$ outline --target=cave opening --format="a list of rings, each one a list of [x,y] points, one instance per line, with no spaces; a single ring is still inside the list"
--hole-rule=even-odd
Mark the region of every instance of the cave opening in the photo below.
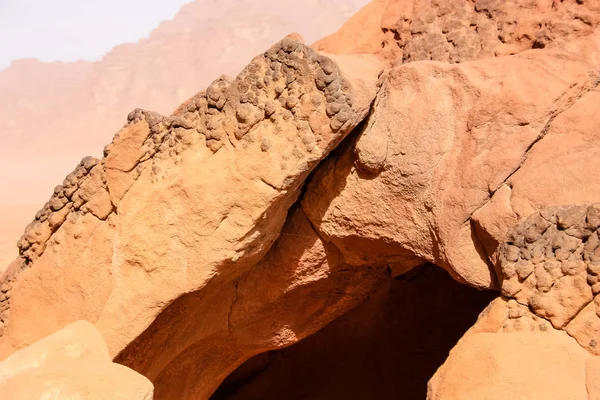
[[[247,361],[230,374],[212,396],[210,400],[267,400],[284,398],[290,400],[311,399],[346,400],[380,398],[393,398],[407,400],[425,400],[428,381],[447,358],[449,352],[466,331],[475,323],[479,314],[499,293],[491,291],[481,291],[457,282],[445,271],[435,265],[425,264],[404,275],[388,281],[360,306],[335,320],[313,335],[289,347],[260,354]]]

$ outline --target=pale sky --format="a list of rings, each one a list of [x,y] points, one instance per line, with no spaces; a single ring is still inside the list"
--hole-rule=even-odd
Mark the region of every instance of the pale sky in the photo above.
[[[73,61],[79,59],[94,61],[100,58],[114,46],[126,42],[134,42],[148,35],[160,22],[173,17],[183,4],[192,0],[0,0],[0,69],[7,67],[12,60],[23,58],[37,58],[43,61]]]

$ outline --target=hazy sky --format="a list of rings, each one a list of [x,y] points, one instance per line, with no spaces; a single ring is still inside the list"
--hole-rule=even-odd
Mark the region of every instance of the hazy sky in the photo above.
[[[0,0],[0,69],[7,67],[12,60],[23,58],[36,58],[46,61],[72,61],[78,59],[97,60],[117,44],[135,41],[148,35],[161,21],[172,18],[183,4],[192,0]]]

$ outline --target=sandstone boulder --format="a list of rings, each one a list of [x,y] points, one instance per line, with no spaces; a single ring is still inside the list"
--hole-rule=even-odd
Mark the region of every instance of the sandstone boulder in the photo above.
[[[328,56],[316,52],[290,36],[253,60],[234,80],[223,76],[202,92],[187,101],[169,117],[137,109],[129,115],[128,123],[105,149],[104,159],[85,158],[55,191],[53,196],[32,222],[19,242],[20,257],[3,276],[0,315],[0,358],[79,318],[94,322],[106,338],[111,356],[129,360],[130,350],[151,343],[153,352],[139,351],[130,363],[157,383],[157,391],[171,398],[195,398],[209,395],[226,373],[255,353],[294,342],[316,330],[354,306],[373,290],[371,285],[387,274],[383,267],[367,278],[365,269],[348,272],[334,250],[328,252],[304,216],[304,223],[290,222],[293,235],[307,236],[317,248],[314,255],[298,241],[283,241],[285,259],[270,267],[257,266],[280,235],[289,210],[300,194],[307,176],[345,136],[365,118],[376,93],[381,66],[374,56]],[[308,325],[296,315],[278,322],[296,289],[305,287],[324,294],[323,302],[312,302],[310,313],[320,314]],[[283,279],[271,294],[259,285],[264,276],[241,278],[254,269],[266,273],[289,263],[289,268],[272,272]],[[202,378],[189,374],[189,388],[179,382],[181,367],[191,360],[206,367],[197,369]],[[166,342],[170,350],[159,345],[171,334],[157,333],[151,324],[168,321],[169,331],[183,338]],[[247,331],[257,323],[249,318],[266,318],[263,335]],[[349,286],[344,295],[328,292],[331,285]],[[275,301],[274,315],[255,313]],[[219,342],[230,351],[214,352]],[[188,321],[189,313],[201,313]],[[232,328],[237,324],[241,326],[237,334]]]
[[[486,0],[467,1],[455,0],[374,0],[355,15],[335,33],[313,44],[316,49],[337,54],[355,54],[359,53],[376,54],[389,65],[415,61],[430,60],[456,63],[519,53],[532,48],[560,47],[575,39],[592,34],[600,23],[600,6],[597,1],[555,1],[537,0],[524,2],[517,0],[502,1]]]
[[[402,261],[404,266],[427,260],[448,269],[456,278],[478,287],[492,287],[496,285],[492,264],[497,243],[486,246],[489,237],[503,235],[520,219],[533,211],[532,206],[520,208],[516,215],[506,203],[507,191],[515,178],[513,190],[519,189],[525,199],[536,199],[536,205],[547,205],[569,198],[573,203],[600,197],[600,187],[593,183],[558,197],[538,194],[530,182],[538,177],[520,169],[528,167],[529,156],[541,146],[545,146],[546,158],[584,150],[587,157],[574,159],[571,163],[555,162],[562,170],[561,174],[545,174],[539,186],[550,188],[558,185],[567,173],[573,187],[589,180],[590,163],[595,163],[597,146],[590,146],[595,137],[553,122],[582,103],[592,102],[599,81],[599,36],[592,36],[567,51],[535,50],[516,55],[455,65],[427,62],[408,63],[390,70],[377,97],[373,111],[354,146],[347,146],[344,154],[327,162],[318,170],[303,200],[305,212],[324,237],[336,244],[353,263]],[[479,232],[471,217],[477,215],[480,222],[489,202],[497,211],[485,222],[479,223]],[[563,147],[553,147],[553,135],[548,132],[556,132],[563,137]],[[540,159],[532,162],[540,168],[545,162]]]
[[[106,345],[100,333],[94,325],[86,321],[77,321],[26,348],[22,349],[0,363],[0,391],[2,399],[8,400],[39,399],[138,400],[151,400],[153,396],[153,386],[145,377],[121,365],[112,362]]]

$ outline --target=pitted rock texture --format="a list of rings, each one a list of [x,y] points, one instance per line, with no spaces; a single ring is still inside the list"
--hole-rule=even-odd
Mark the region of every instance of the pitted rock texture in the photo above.
[[[337,32],[315,43],[314,47],[319,50],[340,54],[359,53],[377,54],[382,60],[392,64],[415,61],[430,60],[456,63],[519,53],[528,49],[538,49],[553,46],[559,47],[570,41],[593,33],[600,23],[600,6],[597,1],[563,1],[541,0],[527,1],[511,0],[507,1],[489,0],[466,1],[462,0],[375,0],[356,14]]]
[[[498,399],[510,398],[523,399],[541,398],[554,400],[565,399],[597,399],[600,395],[600,389],[597,384],[600,374],[599,367],[600,359],[589,346],[586,353],[582,341],[567,331],[554,328],[546,318],[538,316],[530,308],[510,298],[500,297],[492,301],[453,349],[448,357],[429,382],[427,400],[475,398]],[[587,328],[598,330],[598,325]]]
[[[105,335],[111,356],[148,377],[155,385],[158,399],[207,399],[233,370],[257,354],[294,345],[365,301],[392,277],[409,278],[412,269],[429,262],[445,269],[457,280],[479,289],[502,289],[503,297],[493,301],[432,380],[431,398],[497,398],[505,392],[528,399],[538,392],[547,398],[594,396],[593,379],[600,338],[597,219],[600,182],[590,173],[600,169],[599,137],[600,33],[596,27],[597,6],[591,2],[406,2],[374,1],[367,11],[383,6],[381,14],[360,13],[361,49],[373,54],[331,56],[307,47],[291,36],[256,58],[234,79],[222,76],[167,117],[136,109],[100,160],[84,159],[27,229],[20,243],[21,255],[0,279],[0,358],[77,319],[88,319]],[[528,364],[510,356],[513,348],[523,357],[540,359]],[[381,26],[402,20],[408,22],[382,32]],[[385,41],[368,29],[374,20]],[[529,368],[537,370],[529,383],[523,381]],[[479,376],[464,371],[469,364],[476,365]],[[503,378],[499,386],[489,385],[496,373]],[[570,373],[553,379],[562,368]],[[504,245],[508,232],[521,222]]]
[[[502,276],[502,293],[531,308],[534,313],[549,320],[557,328],[563,329],[600,291],[600,240],[598,236],[600,229],[600,204],[588,206],[578,206],[551,208],[532,214],[529,218],[510,233],[507,242],[503,244],[500,250],[500,265]]]
[[[427,400],[487,399],[491,400],[512,399],[521,400],[540,399],[557,400],[561,399],[588,400],[588,394],[586,376],[586,363],[591,357],[570,338],[557,332],[545,333],[518,332],[501,334],[491,333],[474,333],[463,338],[452,351],[444,364],[429,382]]]
[[[211,291],[222,286],[230,288],[218,294],[222,307],[215,307],[212,323],[200,318],[182,321],[181,332],[187,334],[169,351],[161,350],[148,364],[138,356],[153,353],[146,349],[127,362],[159,382],[157,392],[172,398],[210,394],[222,375],[257,352],[288,345],[315,331],[360,302],[387,273],[384,266],[349,270],[335,249],[326,252],[321,247],[316,256],[282,263],[301,270],[282,280],[272,296],[259,301],[264,288],[258,288],[259,276],[250,286],[249,300],[244,300],[246,285],[241,277],[257,268],[279,236],[289,209],[297,199],[311,170],[366,116],[376,93],[381,67],[375,56],[326,56],[289,37],[254,59],[235,79],[222,77],[178,108],[170,118],[142,110],[133,111],[100,160],[84,159],[27,229],[20,243],[22,254],[2,277],[0,356],[5,356],[76,319],[86,319],[96,324],[106,338],[111,355],[128,359],[126,348],[159,343],[163,336],[153,337],[152,321],[170,318],[172,307],[185,308],[189,298],[214,298]],[[286,305],[291,293],[325,289],[331,285],[348,290],[325,296],[326,303],[314,302],[312,324],[289,321],[274,332],[272,322],[265,322],[263,341],[245,331],[253,322],[244,322],[269,304]],[[212,365],[214,369],[201,369],[205,377],[192,380],[183,392],[177,382],[180,368],[192,358],[194,363]],[[231,354],[219,356],[209,352],[213,334],[222,339],[238,335],[239,346],[231,345]],[[292,223],[291,237],[306,235],[316,244],[322,242],[304,216],[304,224]],[[249,307],[249,301],[257,310],[238,313],[238,307]],[[204,333],[197,325],[206,323],[211,327]],[[187,347],[200,348],[200,352],[184,351]],[[291,250],[298,240],[284,244]],[[202,311],[214,306],[208,304],[195,310]],[[285,314],[271,316],[276,322]],[[236,334],[235,325],[243,325]]]
[[[534,213],[510,231],[505,241],[498,250],[498,270],[502,285],[502,297],[492,301],[451,352],[450,356],[429,382],[428,400],[443,399],[478,398],[500,399],[507,397],[519,399],[541,398],[548,399],[596,399],[600,394],[598,385],[600,356],[598,343],[600,330],[598,272],[600,264],[600,204],[548,207]]]
[[[600,204],[586,206],[568,206],[547,208],[533,214],[511,232],[499,251],[499,266],[502,277],[502,291],[504,296],[515,299],[518,303],[528,307],[537,316],[548,320],[555,328],[564,330],[578,341],[580,345],[595,355],[599,355],[598,342],[600,338],[599,282],[600,264]]]
[[[54,399],[58,400],[77,399],[99,400],[103,399],[126,400],[151,400],[153,396],[153,387],[150,381],[141,375],[121,365],[112,362],[105,342],[98,330],[88,321],[77,321],[26,348],[19,351],[0,363],[0,389],[3,399],[9,400],[28,399]]]

